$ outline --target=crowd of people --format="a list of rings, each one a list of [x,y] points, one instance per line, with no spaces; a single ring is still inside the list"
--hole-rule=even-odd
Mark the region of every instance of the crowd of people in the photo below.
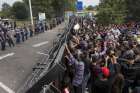
[[[6,22],[4,19],[4,22],[1,18],[0,23],[0,37],[1,49],[2,51],[6,50],[6,46],[13,47],[16,45],[14,44],[20,44],[20,43],[25,41],[26,40],[30,37],[31,37],[35,34],[38,34],[44,32],[48,30],[50,30],[56,26],[57,25],[61,24],[64,20],[63,18],[57,17],[59,18],[55,18],[55,20],[51,23],[50,24],[43,21],[36,22],[34,27],[34,31],[33,28],[30,24],[28,25],[29,24],[25,25],[25,24],[21,27],[22,26],[17,26],[15,21],[14,23],[11,22],[6,20]]]
[[[71,30],[69,36],[68,41],[65,45],[65,49],[64,58],[63,60],[67,68],[62,83],[62,93],[140,93],[140,42],[139,38],[140,32],[140,24],[132,22],[130,23],[117,25],[113,24],[107,26],[99,24],[98,24],[93,20],[86,18],[77,17],[76,19],[75,17],[75,24]]]

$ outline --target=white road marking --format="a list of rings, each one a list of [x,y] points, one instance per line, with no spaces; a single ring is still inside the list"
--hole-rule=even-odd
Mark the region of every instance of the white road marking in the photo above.
[[[48,56],[49,56],[49,54],[41,53],[43,52],[37,52],[37,54]]]
[[[52,31],[46,31],[49,33],[59,33],[55,31],[50,30]]]
[[[0,55],[0,60],[1,60],[7,57],[13,56],[15,53],[8,53],[8,54],[1,56]]]
[[[39,47],[44,45],[50,42],[46,41],[44,42],[42,42],[34,45],[31,47]]]
[[[0,83],[0,87],[4,89],[7,93],[16,93],[14,91],[1,82]]]

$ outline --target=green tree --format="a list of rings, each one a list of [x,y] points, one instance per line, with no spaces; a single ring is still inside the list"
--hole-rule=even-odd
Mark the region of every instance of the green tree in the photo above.
[[[127,16],[127,21],[140,21],[140,0],[126,0],[127,6],[127,11],[128,9]]]
[[[53,18],[54,14],[53,16],[53,10],[52,6],[50,6],[52,1],[50,0],[32,0],[32,3],[33,15],[36,17],[39,15],[37,14],[41,12],[46,13],[47,18],[50,18],[52,16]],[[28,1],[29,0],[27,0],[27,1]],[[51,14],[52,14],[52,15],[51,16]]]
[[[58,3],[58,0],[52,0],[51,5],[53,8],[55,16],[63,16],[64,12],[65,2],[65,0],[60,0]]]
[[[100,23],[110,24],[111,23],[116,24],[120,24],[124,22],[125,22],[126,14],[127,13],[126,2],[125,0],[101,0],[101,2],[99,6],[98,7],[97,21]]]
[[[96,8],[91,5],[90,4],[87,8],[86,6],[86,10],[90,11],[95,9]]]
[[[65,10],[68,11],[76,11],[76,1],[78,0],[65,0]]]
[[[49,18],[55,17],[58,16],[63,16],[64,15],[65,5],[69,2],[71,1],[69,0],[58,0],[60,1],[56,0],[31,0],[32,4],[33,14],[34,17],[38,17],[38,13],[41,12],[46,13],[46,17]],[[29,5],[28,2],[28,0],[22,0],[27,4],[25,5]]]
[[[5,3],[3,3],[2,5],[1,16],[3,17],[7,17],[5,18],[9,17],[8,18],[12,16],[11,13],[11,6],[9,4]]]
[[[15,17],[15,18],[20,19],[27,19],[29,15],[29,11],[28,11],[26,6],[25,3],[21,2],[16,2],[14,4],[13,3],[12,12]]]

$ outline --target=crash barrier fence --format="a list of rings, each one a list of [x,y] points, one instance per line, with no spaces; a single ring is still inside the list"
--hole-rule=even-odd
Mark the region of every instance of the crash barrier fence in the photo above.
[[[65,39],[63,39],[64,41],[60,47],[60,50],[59,48],[58,53],[55,59],[51,65],[50,64],[50,68],[48,72],[43,74],[43,76],[46,75],[46,80],[47,80],[45,84],[43,86],[40,92],[41,93],[61,93],[60,88],[62,85],[61,86],[61,81],[63,81],[63,77],[67,68],[66,67],[64,63],[63,62],[64,53],[65,49],[65,44],[67,43],[69,36],[70,32],[73,28],[72,27],[73,27],[75,23],[75,19],[73,19],[69,25],[70,27],[67,28],[69,28],[66,35],[65,34]]]
[[[60,90],[61,85],[62,87],[61,82],[63,79],[64,74],[66,70],[67,69],[63,63],[63,61],[62,61],[65,48],[65,44],[63,44],[55,61],[54,62],[54,63],[51,68],[49,72],[49,73],[46,74],[46,76],[50,76],[46,78],[50,81],[45,84],[47,85],[44,85],[40,93],[61,93]]]
[[[17,93],[27,93],[25,92],[31,89],[29,88],[32,88],[35,84],[36,83],[47,73],[48,73],[55,63],[54,63],[58,55],[59,51],[61,47],[65,41],[67,37],[67,34],[68,36],[70,30],[71,30],[73,24],[73,20],[72,22],[68,24],[65,28],[65,30],[60,36],[59,34],[59,38],[55,42],[52,48],[48,51],[43,51],[46,52],[48,55],[41,57],[39,60],[40,63],[36,63],[38,64],[33,68],[33,73],[27,77],[27,79],[25,83],[18,89]],[[28,92],[31,93],[40,93],[38,92]],[[44,85],[43,85],[41,89],[42,89]],[[47,83],[48,84],[51,82]]]

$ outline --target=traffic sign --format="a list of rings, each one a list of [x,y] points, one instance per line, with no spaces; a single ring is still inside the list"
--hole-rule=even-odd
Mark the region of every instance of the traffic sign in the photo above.
[[[42,21],[46,19],[46,17],[45,13],[39,13],[39,20]]]
[[[77,1],[77,6],[76,4],[77,11],[82,11],[83,9],[83,2],[81,1]]]

